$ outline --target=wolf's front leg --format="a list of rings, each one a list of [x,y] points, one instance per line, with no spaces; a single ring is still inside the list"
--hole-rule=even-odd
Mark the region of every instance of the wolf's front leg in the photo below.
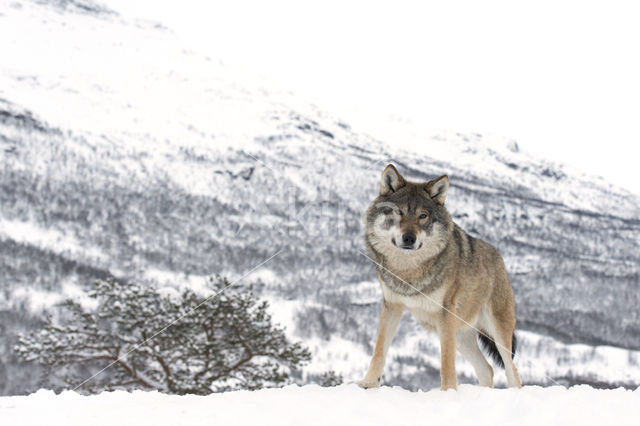
[[[457,377],[455,368],[456,350],[456,325],[454,316],[450,312],[445,312],[444,317],[439,330],[440,334],[441,354],[441,390],[453,389],[457,389]]]
[[[399,304],[393,304],[388,302],[383,299],[377,339],[373,354],[368,371],[363,379],[356,383],[361,387],[366,389],[380,386],[380,381],[384,366],[386,353],[391,342],[398,328],[403,312],[403,306]]]

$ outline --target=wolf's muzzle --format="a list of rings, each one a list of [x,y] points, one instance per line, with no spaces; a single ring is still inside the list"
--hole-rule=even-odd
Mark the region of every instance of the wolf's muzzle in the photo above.
[[[402,234],[402,238],[403,248],[407,247],[405,248],[413,247],[416,241],[416,235],[410,232]]]
[[[402,244],[397,243],[395,238],[392,238],[392,243],[397,247],[404,250],[417,250],[422,246],[415,247],[415,245],[417,238],[415,234],[409,232],[402,235]]]

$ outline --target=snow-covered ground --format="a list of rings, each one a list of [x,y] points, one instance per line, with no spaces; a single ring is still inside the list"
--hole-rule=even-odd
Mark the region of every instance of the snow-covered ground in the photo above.
[[[411,392],[397,387],[386,387],[364,391],[353,384],[331,388],[324,388],[314,385],[214,394],[207,396],[175,396],[152,392],[137,391],[132,393],[121,391],[89,396],[68,392],[56,395],[51,391],[42,390],[32,395],[0,398],[0,418],[5,425],[23,425],[62,424],[69,425],[172,425],[297,425],[438,425],[545,425],[637,425],[640,417],[640,390],[597,390],[587,386],[542,388],[535,386],[518,389],[491,389],[468,385],[461,386],[458,391],[446,391]]]

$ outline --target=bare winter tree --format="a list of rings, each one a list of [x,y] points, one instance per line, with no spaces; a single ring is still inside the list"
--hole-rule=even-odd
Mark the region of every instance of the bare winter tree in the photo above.
[[[230,287],[223,291],[229,284],[225,279],[210,280],[213,297],[205,298],[188,289],[173,295],[160,292],[155,287],[99,280],[89,295],[99,303],[95,309],[88,309],[69,299],[62,306],[69,319],[59,326],[49,316],[42,329],[20,337],[15,349],[24,359],[41,363],[47,368],[49,385],[55,387],[54,380],[62,380],[68,386],[79,386],[89,392],[122,388],[143,388],[178,394],[201,394],[238,389],[255,389],[286,384],[291,380],[290,373],[310,359],[310,352],[298,343],[289,343],[282,328],[272,324],[267,302],[258,300],[252,290]],[[86,383],[82,382],[107,365],[112,367]],[[82,369],[86,377],[77,375]]]

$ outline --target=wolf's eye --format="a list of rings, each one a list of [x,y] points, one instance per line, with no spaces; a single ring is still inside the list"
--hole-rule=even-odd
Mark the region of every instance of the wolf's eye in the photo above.
[[[397,212],[399,216],[402,216],[403,214],[404,213],[400,210],[397,211]]]
[[[419,218],[420,219],[425,219],[427,218],[427,214],[424,213],[420,215]]]

